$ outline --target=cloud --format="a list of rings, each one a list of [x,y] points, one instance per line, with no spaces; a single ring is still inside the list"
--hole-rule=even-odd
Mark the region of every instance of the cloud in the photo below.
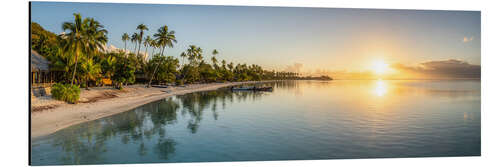
[[[395,64],[391,67],[400,71],[412,74],[421,78],[451,78],[455,79],[464,78],[481,78],[481,69],[480,65],[474,65],[464,61],[453,59],[438,61],[430,61],[421,63],[417,66],[409,66],[401,64]]]
[[[463,38],[463,42],[466,43],[471,41],[475,39],[474,38],[473,36],[469,37],[465,37]]]
[[[287,65],[284,71],[289,72],[291,72],[300,73],[301,69],[303,66],[303,64],[299,63],[295,63],[292,65]]]

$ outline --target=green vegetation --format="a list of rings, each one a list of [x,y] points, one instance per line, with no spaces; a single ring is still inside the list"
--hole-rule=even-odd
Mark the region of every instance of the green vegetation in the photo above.
[[[54,54],[59,51],[58,50],[58,45],[59,37],[55,34],[51,32],[44,30],[39,24],[35,23],[31,23],[31,44],[32,48],[42,55],[47,55]]]
[[[212,57],[205,56],[202,48],[192,44],[178,56],[182,61],[173,56],[166,56],[167,48],[173,48],[177,42],[175,31],[169,29],[167,25],[161,26],[152,36],[145,34],[149,29],[146,25],[141,24],[136,27],[137,32],[133,32],[131,36],[124,32],[121,38],[125,45],[124,49],[113,51],[105,51],[105,47],[108,41],[107,32],[103,25],[93,18],[84,18],[76,12],[73,20],[62,24],[63,34],[57,35],[43,29],[39,24],[32,22],[31,29],[32,49],[44,56],[51,62],[50,66],[51,70],[65,72],[60,83],[69,84],[72,89],[76,85],[86,88],[103,85],[103,79],[111,79],[114,86],[118,89],[122,89],[124,85],[137,83],[158,84],[174,84],[179,85],[195,83],[249,81],[295,79],[299,78],[297,73],[268,71],[255,64],[251,65],[229,62],[215,58],[221,53],[215,49],[209,53]],[[75,101],[59,91],[63,90],[61,84],[57,84],[55,91],[57,98],[67,101]],[[134,51],[127,51],[127,42],[132,42],[134,46]],[[152,56],[142,54],[147,52],[148,48],[152,48]],[[141,53],[141,48],[146,51]]]
[[[76,85],[64,84],[57,83],[56,85],[55,83],[51,89],[51,93],[53,98],[59,100],[65,101],[69,103],[75,103],[79,100],[80,92],[80,88],[77,86]]]

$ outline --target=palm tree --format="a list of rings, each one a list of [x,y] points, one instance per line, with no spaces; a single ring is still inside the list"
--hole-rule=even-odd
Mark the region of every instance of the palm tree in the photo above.
[[[196,57],[196,55],[197,47],[194,45],[189,45],[189,49],[188,47],[187,52],[188,59],[189,61],[193,61]]]
[[[203,56],[202,58],[202,50],[201,48],[194,45],[190,45],[188,49],[187,48],[187,53],[186,53],[188,57],[188,61],[189,60],[195,63],[198,63],[198,60],[202,60]]]
[[[139,54],[141,46],[144,33],[144,30],[147,30],[145,31],[149,30],[146,25],[142,24],[139,24],[136,29],[137,30],[139,30],[138,41],[139,46],[137,52],[137,57]]]
[[[223,69],[225,70],[226,68],[226,61],[224,60],[221,61]]]
[[[230,62],[228,65],[229,70],[232,72],[233,72],[234,65],[233,62]]]
[[[197,47],[195,51],[196,55],[196,57],[198,60],[202,60],[203,59],[202,52],[203,54],[203,50],[199,47]]]
[[[145,38],[144,44],[145,48],[146,48],[144,57],[145,61],[147,57],[146,57],[148,46],[150,46],[152,39],[149,35]]]
[[[68,42],[68,40],[63,38],[59,38],[57,42],[57,50],[56,54],[53,55],[49,55],[48,60],[51,62],[50,67],[53,70],[58,71],[62,71],[66,72],[64,73],[66,81],[68,81],[71,76],[71,70],[73,66],[72,63],[72,56],[74,56],[74,52],[68,52],[64,50]]]
[[[131,37],[131,42],[134,42],[135,43],[134,47],[134,51],[132,52],[133,54],[136,50],[137,46],[137,42],[139,39],[139,34],[135,33],[133,33],[133,35]]]
[[[65,52],[69,52],[73,51],[75,55],[75,63],[74,67],[71,81],[71,85],[73,85],[77,66],[78,62],[78,58],[85,46],[84,32],[84,28],[81,16],[79,13],[74,13],[74,22],[63,22],[62,27],[63,31],[69,31],[69,33],[63,33],[62,38],[66,40],[67,43],[64,47]]]
[[[212,52],[213,57],[211,58],[214,68],[217,68],[217,60],[215,56],[219,53],[218,52],[215,48]]]
[[[166,46],[168,46],[171,48],[173,47],[173,43],[177,43],[177,41],[175,35],[175,31],[169,31],[167,26],[166,25],[159,28],[157,33],[153,36],[156,37],[157,42],[162,48],[161,55],[163,56],[164,51]]]
[[[86,18],[85,20],[84,18],[85,37],[87,44],[85,48],[87,52],[87,58],[91,60],[91,56],[95,55],[100,51],[104,51],[105,46],[108,40],[107,36],[107,30],[103,29],[105,27],[99,23],[99,22],[92,18]]]
[[[65,43],[63,47],[64,52],[68,52],[75,55],[73,72],[71,81],[71,85],[73,85],[77,68],[79,57],[85,51],[87,55],[87,59],[91,59],[91,55],[96,53],[100,50],[102,51],[107,42],[107,32],[101,24],[97,21],[92,18],[85,18],[82,22],[82,16],[78,13],[74,13],[74,22],[65,22],[62,24],[62,28],[65,33],[61,35],[61,37]]]
[[[213,63],[214,67],[216,66],[218,61],[214,55],[211,59],[212,63]]]
[[[125,47],[125,53],[127,49],[126,45],[127,46],[126,43],[127,45],[127,42],[130,38],[128,34],[126,33],[125,32],[122,36],[122,41],[124,41]]]
[[[113,55],[109,55],[108,57],[102,60],[101,64],[104,71],[104,76],[107,78],[111,78],[111,77],[116,69],[116,65],[117,61],[115,57]]]
[[[99,22],[92,18],[85,18],[83,22],[84,31],[84,37],[86,45],[84,49],[87,55],[87,59],[82,65],[83,77],[80,77],[85,80],[86,84],[86,89],[88,90],[89,79],[95,80],[96,77],[99,77],[101,71],[99,64],[93,64],[93,56],[98,54],[100,50],[103,52],[108,39],[106,35],[107,35],[107,30],[103,29],[105,27],[99,23]]]
[[[182,58],[182,62],[184,65],[184,60],[186,56],[187,58],[187,54],[184,52],[183,51],[180,55],[180,57]]]
[[[155,40],[156,40],[158,45],[162,47],[161,54],[162,57],[164,52],[166,46],[168,46],[171,48],[173,47],[173,43],[177,43],[177,41],[175,35],[175,31],[169,31],[168,26],[164,25],[158,29],[156,34],[154,34]],[[159,63],[158,63],[155,68],[148,84],[148,87],[150,87],[152,80],[153,79],[159,65]]]
[[[152,49],[152,54],[150,55],[154,56],[155,52],[155,50],[158,46],[157,42],[155,41],[157,40],[151,39],[150,44],[148,44],[152,47],[153,51]]]
[[[89,84],[89,80],[95,80],[101,73],[101,68],[99,64],[97,63],[96,65],[93,61],[93,59],[89,59],[82,64],[83,78],[85,78],[86,84],[86,89],[89,90],[88,86]]]
[[[219,53],[215,48],[212,53],[214,57],[215,56],[219,54]]]

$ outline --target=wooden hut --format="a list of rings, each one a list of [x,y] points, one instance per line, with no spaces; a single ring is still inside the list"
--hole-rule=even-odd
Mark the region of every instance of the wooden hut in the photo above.
[[[64,73],[60,71],[51,71],[50,68],[50,62],[34,50],[31,50],[30,59],[31,57],[31,68],[30,70],[31,74],[30,78],[31,86],[33,93],[33,95],[38,96],[42,96],[46,95],[49,92],[51,85],[61,80]]]

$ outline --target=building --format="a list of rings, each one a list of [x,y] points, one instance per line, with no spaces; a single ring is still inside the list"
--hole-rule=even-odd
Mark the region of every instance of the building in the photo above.
[[[31,57],[31,67],[30,71],[31,73],[30,80],[32,92],[34,96],[43,96],[47,94],[49,94],[50,87],[55,83],[62,80],[64,73],[65,72],[59,71],[51,71],[50,68],[50,62],[42,56],[35,51],[31,49],[30,59]]]

